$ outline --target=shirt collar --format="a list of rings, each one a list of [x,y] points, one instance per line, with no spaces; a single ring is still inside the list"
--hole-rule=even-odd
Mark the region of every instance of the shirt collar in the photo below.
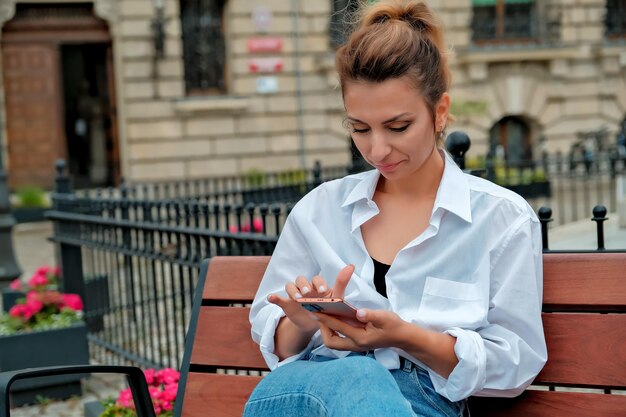
[[[365,199],[369,201],[372,200],[380,174],[378,170],[374,169],[369,171],[358,174],[353,177],[358,182],[344,200],[341,207],[344,207],[353,204],[358,201]]]
[[[433,213],[439,207],[440,207],[456,215],[466,221],[472,223],[470,192],[467,176],[456,164],[450,155],[445,151],[441,151],[444,155],[445,166],[433,209]]]
[[[439,187],[433,209],[433,214],[439,207],[454,214],[468,222],[472,222],[469,185],[466,176],[453,160],[451,156],[443,150],[445,164],[443,175]],[[358,182],[344,200],[341,207],[343,207],[353,204],[361,200],[366,200],[371,201],[380,175],[379,171],[374,169],[357,175],[353,177]]]

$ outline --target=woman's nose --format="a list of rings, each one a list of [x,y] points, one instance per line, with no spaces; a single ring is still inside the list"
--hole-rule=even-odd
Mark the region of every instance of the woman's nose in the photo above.
[[[375,162],[382,162],[390,152],[390,147],[386,139],[383,134],[374,132],[372,136],[371,151],[371,159]]]

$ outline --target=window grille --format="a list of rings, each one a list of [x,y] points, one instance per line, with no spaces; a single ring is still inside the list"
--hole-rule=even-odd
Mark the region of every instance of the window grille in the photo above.
[[[626,0],[607,0],[606,7],[605,24],[607,38],[626,38]]]
[[[225,93],[225,47],[223,17],[225,0],[180,0],[182,28],[186,94]]]
[[[472,39],[474,42],[511,41],[531,41],[537,38],[537,13],[534,0],[472,0],[473,11],[472,28]]]

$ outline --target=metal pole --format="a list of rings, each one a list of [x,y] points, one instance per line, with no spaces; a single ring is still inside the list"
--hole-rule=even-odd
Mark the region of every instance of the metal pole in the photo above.
[[[7,174],[4,169],[3,156],[3,143],[2,139],[3,125],[4,124],[0,123],[0,289],[6,287],[10,281],[20,276],[22,272],[17,263],[14,254],[12,238],[12,231],[13,227],[16,223],[15,219],[11,211],[9,194],[7,182]]]

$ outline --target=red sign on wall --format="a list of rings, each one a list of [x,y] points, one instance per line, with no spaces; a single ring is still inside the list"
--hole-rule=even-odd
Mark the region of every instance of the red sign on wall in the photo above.
[[[248,39],[247,44],[247,49],[249,53],[273,52],[273,53],[282,51],[283,43],[283,39],[276,37],[263,37],[259,38],[252,38]]]

